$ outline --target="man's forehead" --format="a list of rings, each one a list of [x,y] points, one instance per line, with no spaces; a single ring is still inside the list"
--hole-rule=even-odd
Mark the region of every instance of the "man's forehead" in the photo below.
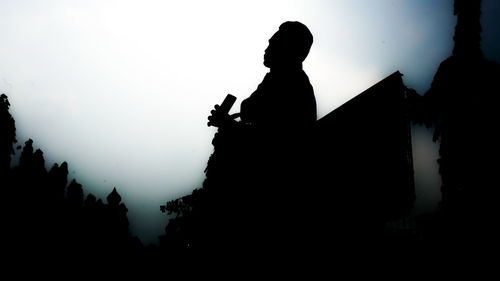
[[[284,39],[284,35],[282,30],[279,30],[267,41],[272,42],[276,42],[280,40]]]

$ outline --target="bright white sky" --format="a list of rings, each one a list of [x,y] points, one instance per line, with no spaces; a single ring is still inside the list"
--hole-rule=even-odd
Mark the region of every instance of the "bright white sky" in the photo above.
[[[215,130],[206,126],[206,118],[213,105],[220,102],[228,92],[239,97],[233,111],[238,111],[240,101],[253,92],[268,70],[261,64],[267,41],[285,20],[298,20],[307,25],[313,33],[315,41],[304,67],[314,87],[321,117],[397,69],[403,73],[406,84],[422,94],[428,89],[439,63],[451,54],[454,25],[453,0],[398,1],[394,0],[348,0],[343,1],[315,0],[253,0],[249,1],[217,0],[206,1],[100,0],[75,1],[63,0],[0,0],[0,92],[8,94],[20,144],[30,137],[43,150],[48,167],[57,162],[68,161],[72,176],[83,184],[85,190],[103,198],[116,186],[128,208],[133,231],[145,242],[154,242],[166,225],[166,217],[159,212],[159,206],[169,200],[188,193],[202,184],[206,162],[212,150],[211,139]]]

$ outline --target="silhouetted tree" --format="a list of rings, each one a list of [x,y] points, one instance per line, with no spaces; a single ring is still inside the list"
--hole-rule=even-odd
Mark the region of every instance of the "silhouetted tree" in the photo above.
[[[1,131],[0,144],[0,175],[3,176],[10,167],[11,155],[14,154],[14,144],[16,141],[16,135],[15,122],[9,111],[10,104],[6,95],[2,94],[0,97],[0,127]]]
[[[94,195],[90,193],[86,198],[84,204],[85,208],[89,208],[90,209],[95,208],[95,207],[97,203],[97,199]]]
[[[50,256],[53,261],[47,264],[48,268],[60,267],[70,259],[75,266],[84,257],[96,261],[118,261],[136,260],[140,258],[134,259],[142,246],[138,239],[130,235],[126,208],[115,188],[109,195],[107,205],[90,193],[84,201],[83,187],[74,179],[68,184],[68,164],[64,162],[60,164],[54,164],[48,173],[45,167],[45,161],[42,150],[34,148],[32,139],[27,140],[22,150],[18,166],[10,168],[10,158],[15,140],[15,131],[14,120],[8,111],[9,105],[6,95],[2,95],[0,112],[1,122],[2,168],[1,179],[2,195],[1,214],[6,236],[4,246],[6,256],[24,258],[42,254]],[[45,262],[42,257],[37,257],[37,262],[42,264]]]
[[[459,241],[486,240],[477,236],[491,236],[496,225],[494,221],[498,219],[498,200],[500,193],[497,182],[498,160],[499,155],[498,148],[499,139],[497,131],[499,120],[498,108],[500,89],[497,82],[500,77],[500,68],[499,64],[485,60],[480,47],[481,35],[480,17],[481,13],[481,0],[455,0],[454,12],[457,17],[454,39],[455,43],[452,55],[440,64],[429,91],[425,94],[422,103],[423,121],[434,128],[434,141],[440,140],[439,159],[439,170],[442,180],[442,194],[441,209],[445,214],[450,233],[446,241]]]
[[[33,165],[33,151],[34,153],[33,145],[33,141],[32,139],[28,139],[25,143],[20,158],[19,167],[25,169],[30,169]]]
[[[83,192],[82,185],[78,183],[73,179],[68,186],[67,191],[67,198],[69,207],[73,209],[79,209],[83,207]]]
[[[50,196],[56,201],[60,204],[64,199],[67,182],[68,168],[67,162],[63,162],[60,167],[56,162],[52,167],[48,174],[48,185],[50,189]]]

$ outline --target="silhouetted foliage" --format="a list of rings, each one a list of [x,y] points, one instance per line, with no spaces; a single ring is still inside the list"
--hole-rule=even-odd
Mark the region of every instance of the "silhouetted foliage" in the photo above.
[[[59,165],[55,163],[47,173],[42,150],[33,148],[33,140],[29,139],[22,148],[18,166],[10,167],[10,157],[14,151],[15,133],[14,120],[10,114],[7,96],[2,95],[2,105],[0,109],[1,123],[2,138],[2,162],[0,183],[2,188],[2,218],[5,223],[1,228],[6,229],[6,253],[13,260],[36,256],[37,264],[46,264],[49,271],[54,266],[73,268],[83,259],[91,260],[97,264],[106,260],[108,264],[119,262],[123,265],[134,260],[140,262],[143,249],[139,240],[130,235],[126,207],[123,203],[115,187],[108,197],[108,205],[89,193],[84,202],[84,189],[74,178],[68,185],[68,165],[65,161]],[[50,253],[52,264],[43,259]],[[62,267],[57,271],[64,271]]]
[[[73,179],[70,183],[67,188],[67,202],[70,208],[75,209],[79,209],[83,207],[83,190],[81,184],[77,183],[76,180]]]
[[[429,248],[439,247],[448,252],[463,258],[481,253],[487,249],[496,250],[498,235],[498,218],[500,214],[497,200],[500,194],[496,175],[499,167],[497,159],[500,155],[498,148],[499,139],[497,130],[500,119],[497,108],[499,100],[500,88],[497,83],[500,76],[500,64],[485,60],[480,47],[481,35],[481,26],[480,22],[481,0],[455,0],[454,12],[457,17],[454,39],[455,43],[452,55],[441,63],[435,75],[430,90],[422,97],[416,97],[413,101],[415,121],[434,128],[433,140],[439,142],[439,171],[442,182],[440,207],[436,213],[425,215],[417,219],[417,227],[423,240],[430,244]]]
[[[2,130],[0,136],[0,159],[1,163],[0,170],[5,171],[10,167],[11,155],[14,154],[14,143],[18,141],[16,141],[16,135],[15,122],[11,115],[9,111],[10,104],[6,95],[2,94],[0,97],[0,127]]]
[[[57,163],[53,165],[48,174],[48,185],[50,188],[49,192],[51,197],[61,204],[64,199],[65,195],[65,190],[67,183],[68,167],[67,162],[63,162],[60,167]]]
[[[498,148],[499,139],[497,129],[500,120],[497,107],[499,103],[500,88],[497,83],[500,76],[500,65],[484,59],[480,48],[481,32],[480,16],[481,12],[481,0],[455,0],[455,13],[457,17],[457,24],[455,30],[453,55],[441,63],[434,77],[431,88],[424,96],[421,103],[424,118],[420,120],[434,127],[434,140],[440,142],[439,170],[442,180],[442,190],[441,213],[437,217],[440,221],[441,243],[445,243],[451,247],[456,243],[469,246],[473,243],[492,246],[499,233],[496,221],[500,213],[497,201],[500,194],[496,175],[499,167],[497,159],[500,155]]]

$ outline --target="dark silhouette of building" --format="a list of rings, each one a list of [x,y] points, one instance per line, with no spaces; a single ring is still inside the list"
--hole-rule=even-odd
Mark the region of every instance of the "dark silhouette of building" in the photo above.
[[[316,189],[318,213],[326,215],[324,219],[327,227],[337,224],[340,229],[333,230],[330,236],[343,235],[342,239],[351,239],[359,234],[356,243],[380,238],[387,222],[404,218],[412,208],[415,197],[409,109],[409,95],[413,92],[404,86],[399,72],[395,72],[375,85],[353,98],[318,121],[316,133]]]

